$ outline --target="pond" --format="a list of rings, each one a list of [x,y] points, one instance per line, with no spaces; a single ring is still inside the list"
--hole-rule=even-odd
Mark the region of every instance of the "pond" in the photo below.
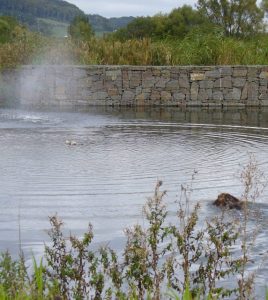
[[[262,171],[268,176],[268,110],[249,109],[245,110],[231,109],[227,110],[207,109],[172,109],[154,108],[141,109],[95,108],[58,111],[0,108],[0,190],[0,251],[8,249],[14,254],[18,253],[20,238],[23,251],[27,253],[42,253],[44,241],[48,240],[46,232],[49,227],[48,217],[56,213],[64,220],[66,231],[81,235],[86,229],[89,221],[94,225],[95,243],[107,243],[120,252],[124,241],[123,229],[143,220],[142,209],[147,197],[152,194],[157,179],[163,180],[164,188],[168,191],[166,199],[172,216],[176,209],[174,202],[178,197],[181,184],[190,183],[193,173],[197,171],[193,185],[194,190],[191,196],[193,203],[200,201],[202,205],[201,214],[207,216],[214,214],[216,210],[211,204],[220,192],[229,192],[237,196],[241,195],[243,188],[239,178],[240,169],[248,162],[250,153],[254,154]],[[268,279],[268,263],[262,263],[258,255],[264,255],[268,248],[267,229],[265,225],[257,240],[256,265],[261,265],[257,279],[258,285],[263,286]],[[268,193],[266,188],[257,203],[262,211],[264,221],[268,216]],[[76,145],[68,145],[67,141],[75,141]]]

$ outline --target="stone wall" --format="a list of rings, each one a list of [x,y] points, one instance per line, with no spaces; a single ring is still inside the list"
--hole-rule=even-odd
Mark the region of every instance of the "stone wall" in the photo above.
[[[160,105],[169,106],[268,106],[268,66],[189,66],[185,67],[179,66],[174,67],[128,66],[24,66],[19,69],[1,71],[0,84],[0,102],[11,98],[22,104],[29,105],[89,105],[156,106]]]

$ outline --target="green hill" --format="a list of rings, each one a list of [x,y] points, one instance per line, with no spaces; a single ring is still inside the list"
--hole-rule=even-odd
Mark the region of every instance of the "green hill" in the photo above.
[[[24,24],[28,26],[30,29],[41,32],[48,35],[54,35],[55,27],[67,28],[70,21],[76,16],[83,13],[78,7],[65,1],[59,0],[0,0],[0,15],[5,15],[14,17]],[[56,25],[53,21],[59,22]],[[65,30],[61,30],[66,34]]]
[[[130,17],[110,18],[106,18],[99,15],[94,14],[91,14],[87,15],[91,24],[93,28],[96,33],[108,32],[112,32],[120,28],[124,27],[134,19],[134,17]]]
[[[46,18],[64,22],[69,22],[76,16],[83,13],[79,8],[74,5],[62,0],[4,0],[0,0],[0,11],[2,15],[9,14],[15,16],[23,21],[32,18]]]
[[[75,16],[83,14],[85,13],[74,5],[62,0],[0,0],[0,15],[5,16],[12,16],[19,20],[22,23],[26,25],[32,30],[40,32],[44,34],[61,37],[66,35],[68,26]],[[88,15],[89,21],[93,27],[94,31],[98,34],[105,32],[111,32],[117,29],[125,26],[134,19],[133,17],[111,18],[108,19],[98,15]]]

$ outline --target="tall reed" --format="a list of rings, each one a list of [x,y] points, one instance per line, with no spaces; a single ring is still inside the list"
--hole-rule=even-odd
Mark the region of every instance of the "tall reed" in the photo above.
[[[197,30],[190,33],[183,39],[171,39],[154,40],[146,38],[140,40],[136,39],[121,41],[108,37],[99,38],[93,37],[87,41],[73,41],[70,39],[52,39],[28,32],[22,29],[18,28],[15,37],[11,42],[0,44],[0,67],[4,68],[13,67],[23,64],[77,64],[110,65],[217,65],[229,65],[268,64],[268,39],[267,35],[261,35],[253,37],[250,39],[241,39],[226,37],[219,32],[204,33]]]

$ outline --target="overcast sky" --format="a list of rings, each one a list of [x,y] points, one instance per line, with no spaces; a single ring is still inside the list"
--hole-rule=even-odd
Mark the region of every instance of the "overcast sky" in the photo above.
[[[67,2],[73,3],[86,13],[89,14],[98,14],[107,17],[135,16],[142,16],[153,15],[160,12],[166,13],[169,12],[174,8],[180,7],[185,4],[194,5],[198,0],[138,0],[67,0]]]

